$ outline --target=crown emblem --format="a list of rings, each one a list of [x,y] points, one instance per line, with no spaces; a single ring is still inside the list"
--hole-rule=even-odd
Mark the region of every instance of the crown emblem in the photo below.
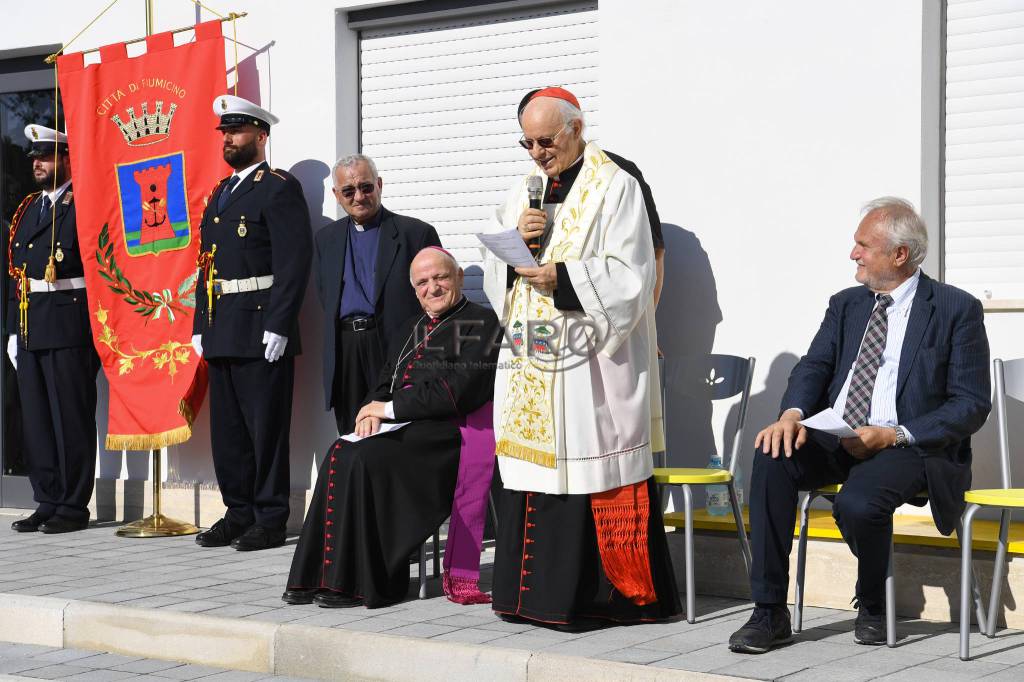
[[[128,146],[145,146],[168,139],[173,116],[177,108],[177,104],[172,103],[167,113],[163,113],[163,101],[157,99],[154,113],[148,113],[148,102],[141,103],[142,116],[136,116],[134,107],[128,107],[126,111],[128,119],[125,123],[117,113],[110,120],[119,128]]]
[[[220,101],[221,109],[224,111],[226,111],[228,107],[227,106],[226,100],[222,97]]]
[[[31,127],[31,132],[34,139],[36,140],[40,139],[37,131],[35,127]]]

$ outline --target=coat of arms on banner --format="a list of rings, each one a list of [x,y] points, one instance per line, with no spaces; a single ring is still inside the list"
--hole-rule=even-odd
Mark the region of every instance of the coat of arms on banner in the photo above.
[[[191,234],[185,178],[183,153],[178,153],[117,165],[118,190],[124,229],[126,249],[129,255],[134,256],[184,248],[190,243]]]

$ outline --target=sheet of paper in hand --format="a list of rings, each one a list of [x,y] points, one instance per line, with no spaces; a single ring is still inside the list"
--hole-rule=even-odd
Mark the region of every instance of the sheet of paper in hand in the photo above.
[[[833,407],[829,407],[810,417],[803,419],[799,423],[809,429],[820,431],[841,438],[855,438],[859,436],[850,425],[845,422],[841,415],[836,412]]]
[[[354,432],[340,436],[343,440],[350,442],[357,442],[363,439],[390,432],[395,431],[409,424],[410,422],[385,422],[380,424],[380,429],[375,433],[365,437],[356,435]]]

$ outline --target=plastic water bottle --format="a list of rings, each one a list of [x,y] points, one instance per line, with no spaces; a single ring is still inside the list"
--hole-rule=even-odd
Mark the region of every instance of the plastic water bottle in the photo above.
[[[709,514],[717,516],[724,515],[731,513],[731,507],[728,494],[728,488],[723,485],[710,485],[705,487],[706,493],[706,509]],[[706,468],[723,469],[723,461],[721,455],[713,453]]]

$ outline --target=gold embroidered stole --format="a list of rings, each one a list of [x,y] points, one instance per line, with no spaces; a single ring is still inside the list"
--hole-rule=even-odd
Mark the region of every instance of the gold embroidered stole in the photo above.
[[[502,429],[501,438],[496,445],[496,454],[529,462],[550,468],[556,468],[555,390],[563,369],[563,359],[560,352],[566,336],[565,317],[554,305],[552,296],[533,289],[523,278],[517,278],[512,288],[507,328],[513,347],[505,400],[501,417]],[[578,261],[591,230],[599,218],[599,211],[611,181],[618,168],[594,142],[586,144],[582,168],[564,202],[553,217],[551,235],[539,258],[539,264]],[[528,204],[524,180],[519,209],[520,213]]]

